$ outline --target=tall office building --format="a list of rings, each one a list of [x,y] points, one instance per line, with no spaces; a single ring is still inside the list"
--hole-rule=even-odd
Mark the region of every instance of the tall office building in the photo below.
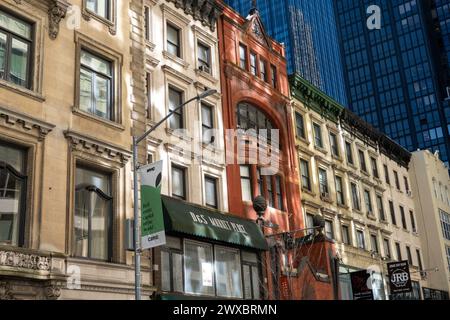
[[[347,105],[346,93],[343,76],[342,63],[339,53],[339,44],[333,5],[333,0],[257,0],[256,4],[266,31],[273,38],[279,42],[284,43],[286,51],[286,58],[288,62],[288,74],[297,73],[343,105]],[[249,0],[224,0],[224,2],[239,12],[242,16],[247,16],[254,4]]]
[[[335,6],[348,99],[350,108],[367,121],[410,150],[423,149],[439,150],[442,160],[448,164],[450,148],[450,87],[449,75],[450,53],[450,0],[369,0],[360,1],[352,0],[335,0]],[[369,28],[367,22],[371,17],[381,22],[381,28]],[[368,10],[371,5],[377,5],[380,10],[377,18],[377,11]]]

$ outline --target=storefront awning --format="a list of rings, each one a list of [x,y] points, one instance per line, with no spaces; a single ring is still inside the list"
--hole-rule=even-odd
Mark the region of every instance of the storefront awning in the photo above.
[[[203,207],[165,196],[162,197],[166,231],[173,231],[219,241],[261,250],[268,250],[267,243],[258,225],[253,221],[223,214]]]

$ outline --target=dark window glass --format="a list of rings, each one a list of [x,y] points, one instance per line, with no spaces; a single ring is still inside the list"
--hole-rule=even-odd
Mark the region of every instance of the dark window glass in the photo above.
[[[247,130],[253,129],[262,139],[262,140],[267,139],[267,141],[272,141],[274,145],[278,144],[278,148],[281,148],[279,138],[272,134],[272,129],[276,130],[275,126],[273,125],[271,121],[261,110],[254,106],[246,103],[239,103],[237,110],[237,115],[238,129]]]
[[[395,243],[397,257],[397,261],[401,261],[402,260],[402,256],[400,244],[399,243]]]
[[[359,191],[358,187],[355,183],[351,183],[352,198],[352,202],[353,208],[359,211],[361,210],[361,204]]]
[[[198,45],[198,68],[203,71],[210,74],[211,72],[211,56],[210,51],[211,51],[210,47],[203,44],[199,42]]]
[[[325,233],[326,237],[330,239],[334,239],[333,222],[330,220],[325,220]]]
[[[180,31],[181,30],[169,23],[167,25],[167,51],[171,54],[178,57],[181,57],[181,48]]]
[[[259,272],[258,262],[258,258],[256,253],[242,251],[242,258],[243,282],[244,299],[253,300],[257,300],[261,298],[260,289],[261,291]]]
[[[389,201],[389,206],[390,210],[391,220],[392,224],[397,225],[395,210],[393,201]]]
[[[202,104],[202,135],[203,143],[210,144],[210,143],[214,143],[215,139],[213,129],[214,129],[213,114],[213,108],[210,106],[203,103]]]
[[[273,208],[275,207],[274,193],[273,190],[272,182],[273,182],[271,178],[269,177],[267,180],[267,186],[268,198],[269,206]]]
[[[378,240],[376,235],[372,234],[371,235],[371,248],[373,252],[377,253],[379,252],[378,245]]]
[[[173,111],[180,106],[183,102],[183,93],[180,91],[171,87],[169,87],[169,111]],[[170,128],[173,129],[180,129],[184,128],[184,119],[183,108],[181,108],[174,112],[172,116],[169,118]]]
[[[354,164],[353,155],[352,147],[351,143],[347,142],[345,143],[346,147],[346,153],[347,161],[348,163],[353,165]]]
[[[244,45],[240,45],[239,49],[240,67],[243,69],[247,70],[247,49]]]
[[[386,221],[386,218],[384,208],[382,196],[378,195],[377,196],[377,204],[379,215],[379,217],[381,221]]]
[[[275,88],[277,88],[278,85],[277,80],[277,70],[275,66],[273,65],[271,65],[272,86]]]
[[[146,89],[147,105],[146,112],[147,118],[151,119],[151,102],[152,104],[151,96],[152,98],[151,89],[151,84],[152,86],[151,79],[151,73],[146,72]]]
[[[389,240],[385,238],[384,241],[384,251],[385,257],[390,258],[391,258],[390,245],[390,244]]]
[[[113,81],[112,68],[112,62],[95,55],[85,50],[81,50],[80,73],[80,86],[79,99],[80,109],[106,119],[114,120],[113,113],[112,85]]]
[[[320,148],[324,148],[323,147],[322,133],[321,128],[319,124],[313,123],[314,136],[315,142],[315,146]]]
[[[172,196],[178,198],[185,200],[186,200],[187,196],[186,185],[186,169],[184,168],[172,165]]]
[[[330,133],[330,141],[331,151],[333,156],[339,157],[340,153],[339,152],[339,147],[337,137],[334,133]]]
[[[277,209],[281,210],[282,212],[284,209],[283,193],[282,182],[282,178],[279,176],[275,176],[275,181],[277,204]]]
[[[387,165],[384,165],[385,180],[388,185],[390,185],[390,180],[389,171]]]
[[[400,185],[398,173],[399,172],[395,171],[394,172],[395,183],[398,190],[400,190]]]
[[[27,180],[25,164],[25,160],[26,154],[25,150],[0,142],[0,245],[15,246],[22,246],[24,241],[24,225],[25,219],[26,197]]]
[[[300,160],[301,172],[302,187],[309,191],[311,191],[311,184],[309,167],[309,163],[306,161],[302,159]]]
[[[110,13],[111,9],[110,8],[111,6],[110,1],[112,0],[86,0],[86,8],[90,11],[103,18],[110,20]]]
[[[150,40],[150,12],[149,7],[145,6],[144,13],[145,32],[145,38],[146,40]]]
[[[410,213],[410,217],[412,229],[412,230],[415,234],[417,231],[416,226],[415,219],[413,211],[408,212]]]
[[[364,232],[361,230],[357,230],[357,242],[358,248],[363,249],[365,249],[365,245]]]
[[[379,178],[378,168],[377,161],[375,158],[371,157],[372,172],[374,177],[377,178]]]
[[[297,112],[296,113],[296,131],[297,137],[304,138],[306,137],[305,133],[304,120],[303,115]]]
[[[365,155],[363,151],[362,150],[358,150],[360,163],[360,167],[362,171],[367,172],[367,168],[366,164]]]
[[[260,76],[263,81],[268,82],[267,73],[267,66],[266,62],[262,59],[260,59],[259,67],[260,71]]]
[[[344,225],[343,227],[342,225],[342,240],[344,244],[349,245],[351,244],[350,238],[350,234],[349,227]]]
[[[113,217],[112,213],[111,178],[110,174],[104,173],[81,167],[77,167],[76,171],[75,186],[75,202],[74,225],[74,256],[110,261],[112,257],[112,231]]]
[[[420,250],[418,249],[416,249],[416,253],[417,259],[419,270],[423,270],[423,266],[421,256]]]
[[[343,184],[342,178],[340,176],[336,176],[336,192],[337,204],[340,205],[345,205],[345,200]]]
[[[410,192],[409,186],[408,179],[409,178],[405,177],[404,178],[405,191],[408,193]]]
[[[250,53],[250,72],[254,75],[256,76],[257,74],[257,58],[256,54],[252,53]]]
[[[409,265],[413,265],[412,254],[411,255],[411,250],[409,246],[406,246],[407,257],[409,264]]]
[[[405,213],[404,209],[401,205],[400,207],[400,211],[401,215],[402,225],[403,229],[407,230],[407,225]]]
[[[370,191],[368,190],[364,190],[364,197],[366,208],[366,209],[368,212],[368,214],[373,214],[373,209],[372,204]]]

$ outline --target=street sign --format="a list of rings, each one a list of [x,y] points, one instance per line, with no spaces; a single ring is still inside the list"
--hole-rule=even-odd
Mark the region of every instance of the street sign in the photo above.
[[[389,277],[389,281],[391,294],[412,292],[412,286],[410,274],[409,269],[409,265],[408,261],[402,261],[398,262],[388,263],[387,265]]]
[[[138,171],[141,179],[141,247],[143,250],[152,248],[163,245],[166,243],[165,231],[161,197],[161,188],[162,176],[163,160],[155,163],[141,167]]]
[[[350,276],[353,294],[353,300],[374,300],[373,291],[368,286],[370,276],[371,277],[370,273],[366,270],[363,270],[350,273]]]

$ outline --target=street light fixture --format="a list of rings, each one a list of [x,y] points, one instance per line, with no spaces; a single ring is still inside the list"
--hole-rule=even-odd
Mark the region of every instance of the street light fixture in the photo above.
[[[137,148],[138,144],[142,141],[162,124],[171,116],[186,105],[193,101],[199,101],[217,93],[217,90],[213,89],[208,89],[180,105],[168,113],[165,117],[139,137],[133,136],[133,166],[134,200],[134,235],[135,267],[135,300],[141,300],[141,252],[140,243],[141,239],[140,235],[139,216],[138,190],[137,171],[139,167],[138,161]]]

